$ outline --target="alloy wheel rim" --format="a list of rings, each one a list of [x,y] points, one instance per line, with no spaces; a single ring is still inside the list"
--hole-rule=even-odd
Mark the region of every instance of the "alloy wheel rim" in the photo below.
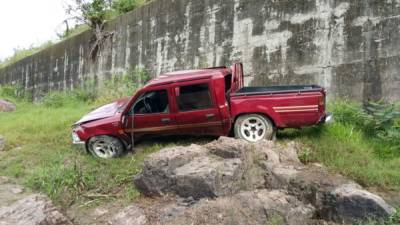
[[[114,157],[117,151],[116,151],[115,147],[111,144],[107,143],[103,141],[98,141],[94,143],[92,148],[95,153],[98,157],[106,159]]]
[[[240,129],[241,134],[244,139],[251,142],[256,142],[261,140],[264,139],[264,138],[267,128],[264,122],[260,119],[256,117],[250,117],[252,118],[248,118],[243,121],[241,126]]]

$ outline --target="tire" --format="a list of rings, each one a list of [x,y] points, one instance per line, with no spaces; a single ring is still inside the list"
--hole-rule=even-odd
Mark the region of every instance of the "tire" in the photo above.
[[[270,119],[262,115],[256,114],[247,114],[239,117],[236,121],[234,125],[234,133],[236,138],[244,139],[249,142],[257,142],[265,139],[270,140],[274,139],[275,133],[275,129],[273,124]]]
[[[104,159],[108,159],[120,157],[124,152],[125,148],[122,142],[117,138],[109,136],[103,135],[99,136],[96,136],[90,139],[87,146],[89,151],[93,156]]]

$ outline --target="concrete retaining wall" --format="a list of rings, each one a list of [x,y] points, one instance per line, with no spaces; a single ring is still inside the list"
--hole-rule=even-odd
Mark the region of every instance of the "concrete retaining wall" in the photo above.
[[[85,79],[94,78],[100,81],[114,74],[121,74],[133,68],[145,68],[154,76],[167,71],[182,69],[227,65],[238,59],[244,62],[247,85],[297,84],[319,84],[327,88],[331,97],[341,96],[358,100],[377,99],[383,98],[390,101],[400,100],[400,68],[399,64],[400,48],[400,0],[159,0],[109,22],[106,30],[114,32],[113,38],[104,45],[99,57],[95,61],[88,58],[92,32],[86,32],[0,70],[0,84],[18,83],[33,91],[36,97],[51,90],[68,90],[81,85]]]

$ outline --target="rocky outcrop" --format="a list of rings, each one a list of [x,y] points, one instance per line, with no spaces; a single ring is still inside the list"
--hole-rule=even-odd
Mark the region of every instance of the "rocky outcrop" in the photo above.
[[[7,177],[0,176],[0,225],[72,225],[72,223],[55,207],[47,197],[39,194],[33,194],[16,184],[14,184],[12,180]]]
[[[333,223],[353,223],[369,219],[385,219],[394,212],[394,208],[387,204],[382,198],[367,191],[357,184],[339,175],[330,173],[319,164],[305,165],[299,161],[296,144],[292,143],[285,146],[275,144],[267,141],[251,144],[244,141],[228,138],[222,138],[204,146],[194,145],[187,147],[177,147],[167,148],[148,157],[145,161],[142,173],[136,177],[134,181],[137,187],[145,194],[151,196],[161,196],[173,194],[184,198],[197,199],[197,203],[180,210],[178,214],[161,224],[265,224],[272,220],[278,220],[283,224],[315,224],[318,220],[329,221]]]
[[[257,167],[254,163],[257,157],[261,156],[252,146],[242,142],[236,143],[235,142],[229,143],[225,138],[204,146],[194,145],[187,147],[178,147],[168,148],[154,154],[145,161],[142,173],[136,177],[134,181],[137,187],[146,195],[163,195],[169,193],[173,193],[183,197],[192,197],[196,199],[207,197],[214,197],[230,195],[237,193],[242,190],[250,190],[263,186],[262,172],[261,167]],[[249,176],[250,172],[253,175]]]
[[[0,99],[0,112],[11,112],[16,110],[16,105],[8,101]]]
[[[122,210],[111,219],[108,223],[110,225],[114,224],[117,225],[144,225],[147,223],[147,219],[142,209],[136,205],[130,205]]]
[[[202,200],[194,206],[187,209],[184,214],[175,218],[165,222],[165,224],[175,225],[196,224],[205,224],[214,225],[224,224],[228,225],[241,224],[285,224],[283,223],[301,225],[308,224],[314,214],[315,210],[313,206],[304,204],[293,196],[287,195],[284,191],[276,190],[262,190],[244,192],[228,197],[221,197],[214,200]]]
[[[26,197],[20,200],[9,206],[4,207],[0,208],[0,225],[72,225],[72,223],[61,213],[56,209],[48,198],[44,196],[35,194]]]

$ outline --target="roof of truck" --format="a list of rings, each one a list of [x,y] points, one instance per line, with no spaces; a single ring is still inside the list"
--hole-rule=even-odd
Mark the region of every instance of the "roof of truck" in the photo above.
[[[217,68],[212,68],[193,70],[187,70],[171,72],[162,74],[155,78],[149,81],[146,86],[156,86],[165,84],[172,83],[187,81],[192,80],[203,79],[215,76],[223,76],[228,73],[230,73],[230,69],[229,69],[225,67],[215,67]]]

